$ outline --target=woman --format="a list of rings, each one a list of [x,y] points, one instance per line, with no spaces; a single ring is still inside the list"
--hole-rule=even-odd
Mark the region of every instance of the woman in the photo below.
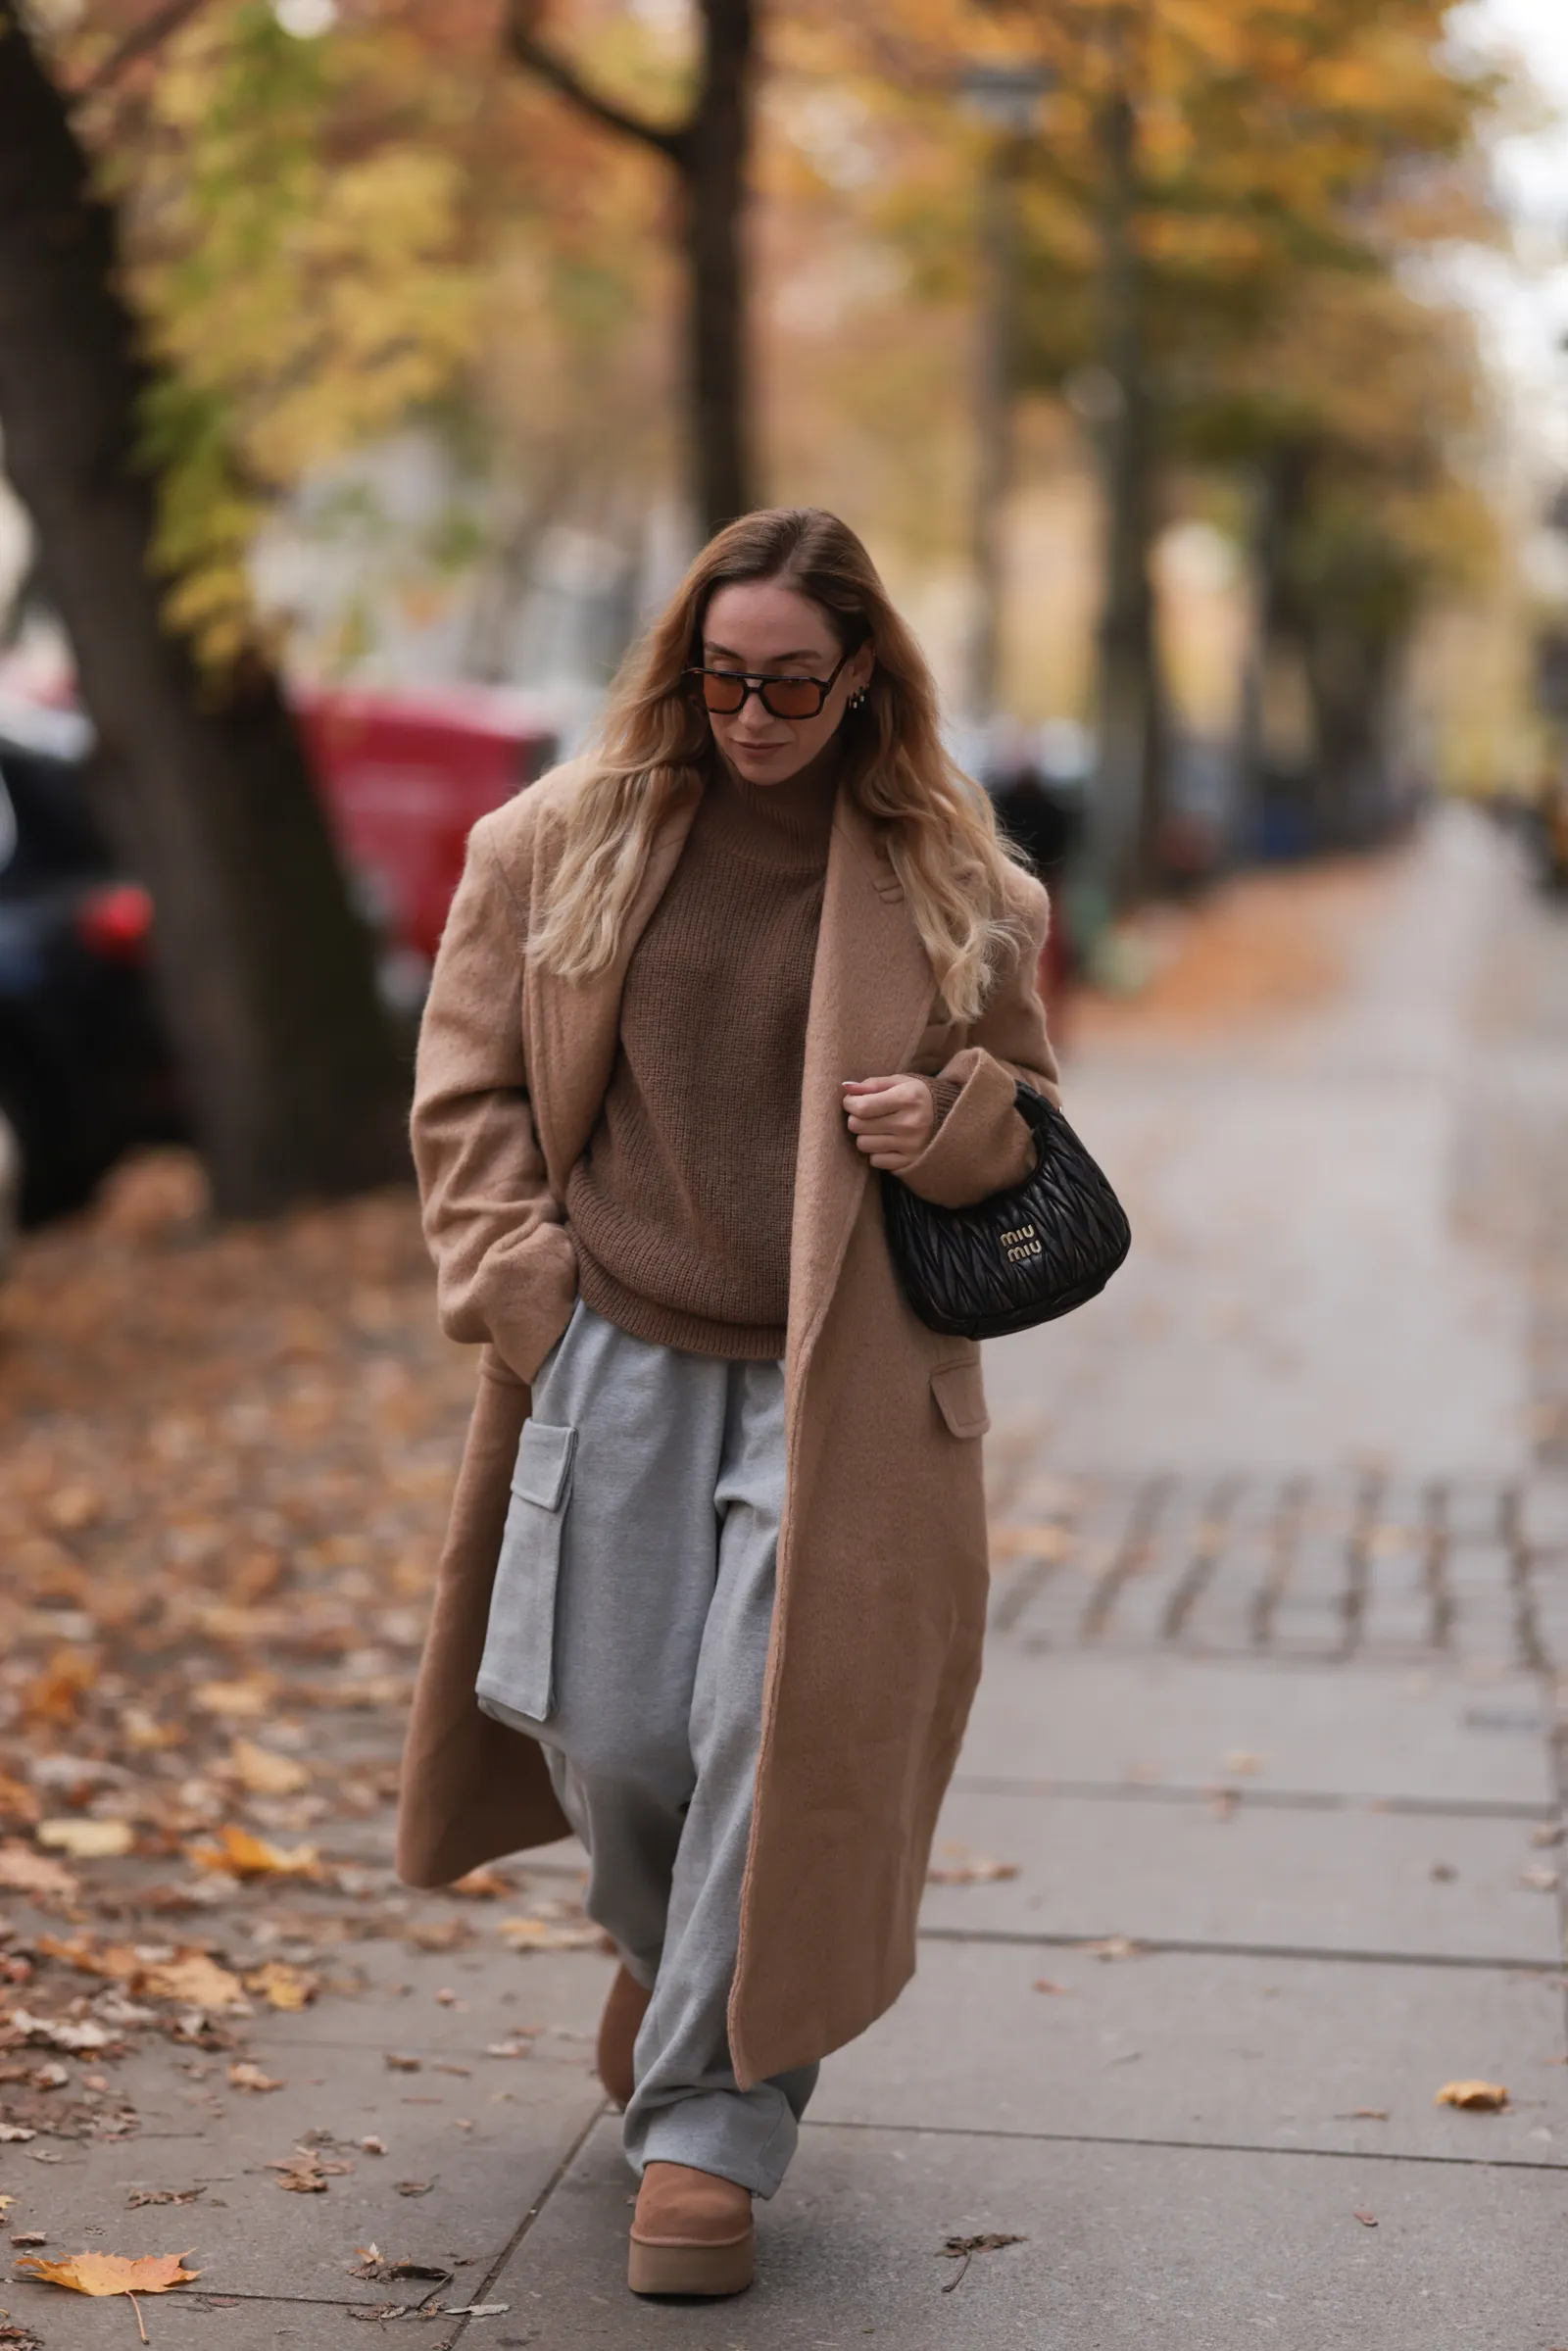
[[[445,1330],[484,1353],[406,1760],[399,1868],[413,1885],[442,1885],[484,1860],[576,1831],[592,1857],[586,1906],[621,1954],[600,2034],[600,2068],[640,2179],[627,2277],[640,2293],[730,2294],[752,2279],[752,2198],[778,2188],[821,2057],[864,2030],[907,1982],[931,1836],[978,1676],[987,1571],[979,1440],[987,1424],[976,1347],[925,1330],[895,1288],[872,1169],[955,1206],[1020,1180],[1032,1161],[1014,1080],[1054,1094],[1055,1070],[1033,979],[1046,925],[1044,893],[1004,857],[988,806],[942,751],[931,676],[858,538],[831,514],[754,513],[713,539],[620,676],[597,753],[561,769],[476,826],[435,971],[420,1046],[413,1133]]]

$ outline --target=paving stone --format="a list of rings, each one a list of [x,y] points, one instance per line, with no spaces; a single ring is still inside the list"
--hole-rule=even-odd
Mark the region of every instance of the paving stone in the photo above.
[[[1562,2165],[1568,2195],[1568,2071],[1564,2067],[1562,1994],[1555,1975],[1162,1954],[1106,1960],[1079,1951],[927,1941],[916,1978],[888,2018],[826,2063],[811,2113],[815,2121],[1289,2147]],[[1481,2078],[1507,2085],[1516,2104],[1500,2115],[1478,2116],[1436,2105],[1436,2090],[1452,2078]]]
[[[1163,1939],[1308,1950],[1411,1954],[1560,1964],[1564,1952],[1554,1898],[1520,1883],[1520,1870],[1539,1860],[1524,1822],[1457,1817],[1435,1819],[1389,1811],[1269,1808],[1243,1802],[1219,1818],[1210,1807],[1135,1796],[1113,1801],[1073,1795],[972,1793],[962,1787],[951,1794],[938,1828],[937,1857],[954,1868],[967,1855],[1018,1866],[1014,1879],[928,1887],[922,1923],[945,1932]]]
[[[1205,1788],[1226,1776],[1226,1758],[1237,1751],[1258,1758],[1258,1785],[1300,1791],[1459,1803],[1486,1801],[1544,1807],[1555,1802],[1537,1684],[1523,1676],[1491,1685],[1482,1699],[1476,1684],[1454,1669],[1298,1669],[1270,1660],[1207,1661],[1176,1656],[1027,1656],[1010,1640],[993,1645],[959,1769],[967,1776],[1125,1782],[1134,1767],[1149,1767],[1168,1785]]]
[[[55,2142],[61,2162],[38,2167],[25,2146],[0,2149],[0,2190],[16,2196],[9,2227],[48,2229],[52,2249],[134,2252],[191,2247],[211,2291],[307,2296],[362,2305],[419,2299],[429,2289],[416,2284],[368,2285],[351,2278],[356,2246],[376,2242],[387,2255],[460,2263],[459,2280],[492,2262],[603,2100],[593,2074],[593,2033],[612,1967],[596,1954],[487,1958],[482,1976],[493,1991],[530,1971],[531,1996],[514,2004],[475,1998],[463,2010],[430,1999],[427,1964],[419,1998],[334,2000],[295,2017],[260,2018],[246,2033],[246,2055],[282,2087],[254,2093],[229,2087],[227,2055],[192,2052],[184,2070],[172,2069],[166,2049],[133,2056],[116,2071],[142,2124],[136,2135],[115,2142]],[[271,2169],[312,2133],[330,2133],[321,2155],[353,2166],[317,2195],[281,2190]],[[128,2207],[130,2192],[199,2186],[205,2193],[190,2205]],[[527,2058],[489,2057],[486,2042],[511,2040],[522,2023],[544,2024]],[[57,2308],[46,2333],[52,2347],[69,2341]],[[401,2195],[398,2181],[428,2181],[427,2193]],[[387,2050],[414,2061],[416,2071],[387,2066]],[[442,1964],[462,1984],[470,1983],[449,1954]],[[384,2142],[384,2156],[358,2146],[368,2135]]]
[[[908,2351],[1005,2346],[1007,2350],[1226,2351],[1262,2339],[1313,2351],[1434,2351],[1434,2345],[1552,2344],[1561,2336],[1562,2180],[1548,2173],[1343,2158],[1084,2145],[821,2127],[808,2123],[786,2189],[760,2214],[760,2282],[742,2302],[710,2306],[636,2304],[624,2290],[625,2180],[611,2131],[600,2128],[493,2289],[513,2306],[504,2325],[514,2340],[559,2351],[616,2351],[642,2344],[724,2351],[864,2351],[876,2342]],[[975,2258],[952,2293],[953,2265],[937,2257],[950,2236],[1012,2232],[1024,2241]]]

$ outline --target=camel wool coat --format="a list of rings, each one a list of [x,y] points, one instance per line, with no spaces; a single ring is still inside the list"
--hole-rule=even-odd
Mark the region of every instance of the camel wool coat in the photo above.
[[[960,1079],[962,1092],[906,1179],[928,1200],[957,1206],[1022,1178],[1030,1148],[1012,1103],[1015,1075],[1055,1097],[1055,1068],[1033,977],[1046,926],[1046,894],[1021,872],[1009,881],[1031,943],[969,1026],[948,1015],[895,874],[867,818],[841,801],[831,835],[808,1025],[792,1235],[786,1368],[787,1482],[755,1804],[729,2024],[733,2067],[742,2085],[817,2059],[860,2033],[913,1975],[916,1922],[933,1831],[979,1676],[988,1570],[980,1440],[988,1424],[977,1346],[925,1329],[897,1290],[881,1223],[879,1183],[846,1126],[840,1081],[911,1070]],[[524,963],[530,909],[555,864],[584,767],[571,762],[476,825],[433,976],[418,1055],[413,1134],[444,1329],[481,1347],[477,1397],[458,1483],[405,1756],[398,1868],[412,1886],[438,1886],[490,1859],[565,1835],[538,1745],[480,1712],[473,1691],[530,1378],[571,1317],[577,1273],[564,1207],[569,1172],[592,1136],[616,1054],[620,990],[633,948],[676,863],[700,795],[695,792],[664,819],[612,968],[572,986]]]

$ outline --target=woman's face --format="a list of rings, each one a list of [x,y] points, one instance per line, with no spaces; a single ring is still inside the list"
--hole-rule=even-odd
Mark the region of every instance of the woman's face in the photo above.
[[[868,682],[875,662],[870,646],[863,647],[841,667],[842,649],[821,607],[779,580],[729,584],[714,592],[705,617],[701,658],[704,667],[744,673],[825,679],[840,670],[818,715],[801,719],[777,718],[755,692],[736,713],[708,712],[714,739],[741,778],[758,787],[780,783],[800,772],[827,746],[841,724],[850,697]]]

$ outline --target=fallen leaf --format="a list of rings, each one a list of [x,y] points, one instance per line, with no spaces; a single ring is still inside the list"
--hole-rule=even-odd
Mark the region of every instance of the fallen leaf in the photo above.
[[[514,2034],[507,2040],[486,2044],[484,2054],[489,2057],[499,2059],[525,2059],[533,2054],[533,2040]]]
[[[0,2122],[0,2143],[24,2143],[32,2140],[37,2134],[33,2130]]]
[[[410,2073],[416,2073],[422,2070],[422,2060],[417,2057],[400,2052],[389,2051],[384,2054],[384,2062],[389,2070]]]
[[[1022,2235],[994,2232],[988,2232],[979,2236],[948,2236],[936,2257],[958,2261],[962,2264],[942,2289],[944,2293],[954,2291],[966,2273],[971,2257],[977,2252],[1001,2249],[1026,2240]]]
[[[279,2079],[269,2076],[261,2066],[250,2060],[237,2060],[229,2066],[227,2078],[230,2086],[245,2092],[260,2093],[272,2091],[282,2087],[283,2083]]]
[[[404,1932],[403,1940],[413,1947],[434,1953],[457,1948],[474,1939],[474,1930],[469,1920],[460,1915],[411,1922]]]
[[[44,1901],[75,1902],[82,1891],[79,1880],[65,1867],[18,1840],[10,1839],[0,1846],[0,1888],[26,1894]]]
[[[14,2196],[0,2192],[0,2217],[19,2199]]]
[[[1549,1848],[1564,1843],[1565,1832],[1563,1825],[1559,1823],[1541,1824],[1532,1831],[1530,1841],[1536,1848]]]
[[[506,2314],[510,2309],[510,2304],[502,2302],[466,2306],[455,2305],[448,2306],[448,2315],[458,2315],[472,2318],[486,2318]]]
[[[1078,1539],[1071,1528],[1050,1522],[1041,1524],[998,1524],[989,1529],[990,1547],[993,1557],[1000,1559],[1027,1557],[1057,1561],[1069,1558],[1078,1546]]]
[[[284,1796],[299,1793],[310,1786],[310,1772],[298,1760],[280,1755],[242,1737],[236,1737],[230,1745],[229,1770],[250,1793]]]
[[[434,2183],[428,2180],[411,2180],[394,2182],[396,2194],[407,2197],[419,2197],[429,2192]]]
[[[1390,2110],[1375,2109],[1364,2106],[1359,2106],[1335,2118],[1338,2119],[1360,2119],[1386,2121],[1390,2119]]]
[[[124,2295],[135,2310],[137,2294],[163,2294],[201,2276],[182,2267],[186,2256],[149,2256],[132,2259],[85,2251],[62,2262],[49,2262],[34,2254],[24,2256],[16,2265],[17,2274],[97,2298]],[[149,2340],[137,2309],[138,2333],[144,2343]]]
[[[26,2230],[13,2233],[10,2240],[13,2246],[19,2249],[41,2246],[49,2242],[47,2232],[39,2230]]]
[[[279,2174],[278,2186],[291,2192],[310,2193],[326,2193],[327,2178],[352,2174],[354,2166],[351,2160],[324,2157],[316,2148],[298,2147],[290,2158],[271,2161],[265,2167]]]
[[[1073,1988],[1050,1979],[1039,1979],[1034,1982],[1032,1988],[1037,1992],[1056,1996],[1069,1996]]]
[[[184,2002],[206,2010],[246,2008],[245,1992],[239,1979],[204,1952],[191,1951],[177,1954],[172,1960],[151,1964],[137,1980],[137,1988],[156,1998]]]
[[[6,2322],[0,2324],[0,2344],[4,2351],[43,2351],[42,2340],[30,2329],[19,2324]]]
[[[1436,2093],[1435,2103],[1472,2112],[1499,2112],[1508,2106],[1509,2095],[1507,2087],[1478,2080],[1464,2080],[1447,2082]]]
[[[1118,1935],[1083,1943],[1077,1947],[1085,1953],[1103,1961],[1115,1961],[1142,1955],[1143,1946],[1128,1937]]]
[[[39,1818],[40,1806],[37,1796],[32,1788],[0,1770],[0,1818],[19,1822],[27,1827],[32,1826]]]
[[[1551,1893],[1557,1889],[1559,1883],[1559,1873],[1555,1870],[1540,1865],[1528,1865],[1519,1872],[1519,1883],[1528,1889]]]
[[[598,1948],[603,1938],[601,1931],[589,1921],[578,1923],[533,1917],[521,1917],[498,1921],[497,1932],[512,1948],[522,1950],[568,1950]]]
[[[468,1872],[445,1889],[448,1894],[469,1899],[490,1899],[503,1897],[516,1891],[515,1881],[505,1873],[488,1864]]]
[[[1232,1776],[1255,1776],[1264,1770],[1263,1758],[1254,1752],[1239,1749],[1228,1752],[1224,1759],[1224,1770]]]
[[[94,1975],[114,1981],[129,1982],[143,1972],[144,1964],[133,1947],[127,1944],[105,1944],[84,1934],[64,1938],[41,1933],[35,1939],[34,1948],[41,1954],[55,1958],[82,1973]]]
[[[115,2045],[116,2034],[97,2022],[39,2017],[21,2007],[11,2012],[10,2021],[13,2027],[32,2041],[77,2054],[109,2048]]]
[[[979,1856],[974,1856],[945,1864],[933,1864],[927,1871],[927,1883],[950,1886],[993,1883],[1016,1878],[1019,1874],[1019,1865]]]
[[[133,2209],[157,2206],[189,2204],[201,2198],[206,2192],[205,2185],[197,2185],[182,2189],[134,2189],[127,2194],[127,2207]]]
[[[191,1702],[197,1709],[222,1718],[241,1719],[261,1719],[273,1710],[276,1685],[271,1677],[264,1674],[226,1682],[217,1681],[201,1684],[193,1690]]]
[[[384,2156],[387,2151],[383,2140],[377,2135],[369,2134],[361,2138],[357,2143],[361,2150],[368,2154],[378,2157]]]
[[[34,1833],[39,1845],[67,1853],[73,1860],[83,1861],[118,1857],[129,1853],[135,1844],[135,1831],[128,1821],[64,1817],[41,1820]]]
[[[275,2010],[292,2013],[300,2012],[316,1998],[318,1984],[315,1977],[282,1961],[270,1960],[243,1980],[246,1989],[267,1999]]]
[[[231,1823],[218,1830],[219,1844],[194,1843],[187,1848],[189,1858],[203,1869],[246,1880],[275,1875],[319,1878],[323,1873],[317,1847],[309,1845],[283,1849]]]
[[[1367,2210],[1355,2209],[1352,2216],[1365,2228],[1374,2229],[1379,2226],[1378,2219]]]
[[[382,2282],[396,2279],[428,2281],[445,2285],[452,2281],[454,2270],[443,2266],[407,2259],[387,2260],[372,2246],[357,2248],[362,2257],[360,2264],[350,2271],[351,2276],[370,2282]]]

